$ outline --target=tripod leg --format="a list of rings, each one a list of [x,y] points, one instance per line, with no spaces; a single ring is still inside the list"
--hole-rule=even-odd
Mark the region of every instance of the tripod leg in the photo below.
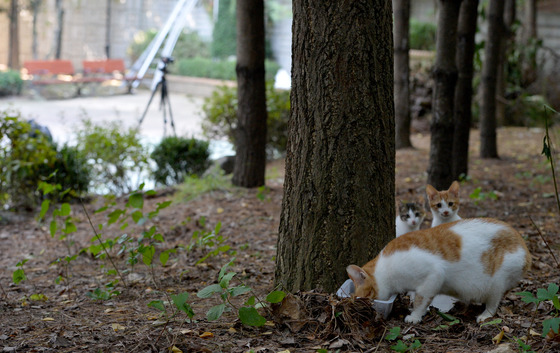
[[[164,127],[167,123],[166,114],[166,105],[168,110],[170,118],[170,124],[172,128],[174,136],[176,136],[176,132],[172,113],[171,106],[168,93],[167,87],[166,80],[162,80],[162,103],[164,114]]]
[[[139,127],[142,123],[148,111],[150,105],[158,89],[161,85],[161,81],[160,83],[158,83],[152,92],[152,93],[145,109],[139,121],[138,126]]]

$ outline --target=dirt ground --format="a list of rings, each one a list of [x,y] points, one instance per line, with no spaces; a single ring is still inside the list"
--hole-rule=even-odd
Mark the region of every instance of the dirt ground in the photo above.
[[[526,304],[514,293],[545,288],[551,283],[560,283],[559,267],[553,255],[560,259],[558,231],[559,216],[550,169],[541,153],[544,131],[540,129],[508,128],[498,131],[500,160],[482,160],[478,158],[478,131],[472,133],[469,180],[461,184],[461,217],[490,216],[509,222],[525,237],[533,256],[533,267],[527,278],[503,298],[497,317],[502,321],[484,326],[476,323],[475,316],[481,307],[458,305],[450,313],[459,321],[447,321],[434,311],[427,314],[421,324],[411,325],[404,322],[409,303],[406,295],[399,296],[388,319],[384,320],[375,314],[363,300],[339,299],[329,293],[309,292],[289,296],[271,312],[262,311],[268,322],[262,327],[244,326],[233,312],[226,312],[217,321],[207,321],[206,310],[220,302],[217,296],[206,299],[197,298],[196,293],[204,287],[217,282],[220,268],[235,257],[231,270],[237,273],[231,283],[237,286],[242,282],[262,298],[273,289],[274,259],[281,206],[283,163],[277,160],[269,165],[267,189],[240,190],[232,187],[206,193],[189,201],[178,199],[167,189],[145,200],[144,213],[152,210],[165,200],[174,200],[171,206],[161,210],[157,216],[142,225],[121,230],[116,224],[99,229],[104,239],[128,234],[136,237],[154,225],[165,241],[157,250],[176,249],[166,266],[157,265],[151,270],[139,262],[125,277],[126,287],[120,282],[117,287],[121,294],[106,300],[92,300],[85,293],[101,288],[115,277],[103,273],[111,268],[110,263],[83,252],[68,268],[53,263],[57,258],[66,256],[69,251],[61,240],[49,236],[48,224],[38,224],[34,218],[24,215],[11,215],[9,223],[0,224],[0,345],[4,352],[350,352],[389,352],[397,342],[383,339],[392,328],[400,327],[404,342],[408,346],[418,339],[422,352],[518,352],[517,338],[527,339],[527,343],[535,352],[559,352],[560,346],[558,336],[541,338],[542,321],[555,315],[552,303]],[[413,136],[414,149],[398,151],[396,176],[397,196],[406,197],[410,191],[421,194],[425,188],[430,136],[417,134]],[[169,301],[169,296],[185,292],[191,294],[187,300],[196,314],[189,323],[183,313],[166,320],[159,311],[146,305],[155,300]],[[216,247],[190,246],[196,231],[210,231],[221,221],[222,245],[229,245],[232,249],[210,257],[200,265],[195,263]],[[94,233],[79,204],[72,204],[72,214],[78,230],[70,235],[75,244],[69,246],[71,254],[89,245]],[[93,225],[107,224],[107,213],[93,213],[103,204],[103,200],[94,200],[86,206]],[[12,274],[22,259],[30,259],[23,267],[28,279],[15,286],[12,282]],[[127,270],[126,255],[113,254],[120,272]],[[429,227],[429,215],[422,227]],[[58,276],[67,278],[55,283]]]

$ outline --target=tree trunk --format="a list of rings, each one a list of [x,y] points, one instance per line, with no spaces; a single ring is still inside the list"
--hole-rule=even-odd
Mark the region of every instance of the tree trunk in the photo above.
[[[481,86],[482,92],[480,127],[480,154],[481,158],[498,158],[496,128],[496,113],[497,73],[499,65],[501,40],[504,31],[503,16],[505,4],[503,0],[490,0],[488,19],[488,34],[485,49],[485,60],[483,65]]]
[[[37,29],[38,31],[37,23],[39,14],[39,10],[42,2],[42,0],[33,0],[29,3],[31,4],[32,14],[33,15],[32,22],[32,56],[35,61],[39,58],[38,51],[38,34]]]
[[[293,0],[293,18],[291,114],[289,128],[283,201],[279,232],[276,265],[276,283],[291,292],[316,288],[332,292],[348,278],[344,268],[350,264],[364,264],[373,258],[394,235],[394,170],[395,166],[393,88],[392,22],[391,3],[383,0],[361,1],[335,1]]]
[[[453,180],[452,168],[453,164],[452,156],[454,133],[454,95],[458,74],[456,65],[457,27],[461,1],[449,0],[439,0],[436,49],[436,58],[434,68],[433,116],[430,127],[431,133],[430,159],[428,173],[428,183],[439,189],[447,189]]]
[[[265,39],[264,16],[264,0],[237,0],[237,63],[236,67],[238,87],[238,124],[235,132],[236,136],[236,156],[232,182],[236,185],[246,187],[253,187],[265,185],[266,152],[266,127],[267,115],[265,89]]]
[[[394,83],[395,109],[396,149],[413,147],[410,140],[410,128],[411,124],[410,105],[409,80],[409,30],[410,8],[410,0],[393,0],[394,26]]]
[[[510,124],[511,122],[506,113],[506,106],[507,102],[505,97],[507,89],[507,76],[508,58],[511,46],[515,38],[515,32],[513,28],[516,20],[516,0],[505,0],[503,22],[504,20],[504,34],[501,41],[499,66],[497,72],[497,77],[496,114],[497,124],[501,126]]]
[[[105,51],[106,57],[108,60],[111,56],[111,33],[112,11],[112,0],[107,0],[106,11],[106,26]]]
[[[525,47],[530,50],[526,50],[527,54],[522,59],[522,83],[523,87],[527,87],[537,79],[537,54],[536,50],[537,32],[537,17],[536,0],[525,0],[524,11],[523,36],[522,40]]]
[[[9,46],[8,63],[8,67],[13,70],[19,70],[20,66],[19,57],[19,7],[18,0],[10,0],[10,10],[9,17],[10,21],[9,26]]]
[[[63,26],[64,10],[62,4],[62,0],[56,0],[55,4],[57,21],[56,23],[54,40],[53,45],[54,59],[61,59],[62,45]]]
[[[475,50],[475,37],[477,25],[478,9],[479,0],[463,0],[460,10],[458,25],[456,63],[458,71],[458,80],[455,88],[454,115],[454,130],[452,160],[453,160],[453,179],[458,180],[463,177],[468,175],[469,140],[472,116],[473,78],[474,73],[473,62]]]

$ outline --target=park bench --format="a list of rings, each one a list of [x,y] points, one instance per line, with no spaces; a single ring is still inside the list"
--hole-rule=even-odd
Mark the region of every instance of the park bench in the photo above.
[[[125,75],[126,68],[123,59],[107,59],[105,60],[93,60],[95,61],[85,60],[82,62],[84,79],[88,79],[115,80],[123,81],[128,87],[130,92],[130,82],[134,80],[134,77],[129,77]]]
[[[24,62],[23,67],[27,72],[26,78],[29,79],[32,84],[37,85],[65,84],[73,82],[73,77],[75,73],[74,68],[71,61],[67,60],[30,60]]]

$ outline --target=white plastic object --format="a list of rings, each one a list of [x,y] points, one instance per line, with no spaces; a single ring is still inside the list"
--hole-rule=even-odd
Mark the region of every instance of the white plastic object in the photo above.
[[[392,310],[393,304],[398,294],[393,294],[389,299],[385,301],[379,300],[374,300],[373,307],[377,312],[381,313],[384,319],[388,317]],[[351,279],[347,279],[343,284],[337,291],[336,295],[342,298],[349,297],[355,292],[354,284]]]

